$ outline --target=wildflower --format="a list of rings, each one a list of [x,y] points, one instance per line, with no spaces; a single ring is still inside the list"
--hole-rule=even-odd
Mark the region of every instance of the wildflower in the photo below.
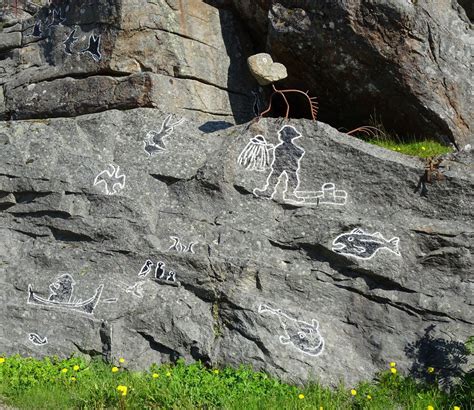
[[[370,395],[368,395],[366,396],[368,400],[371,400],[372,398],[372,396]]]
[[[0,364],[4,363],[5,362],[5,358],[4,357],[0,357]]]
[[[114,373],[119,371],[119,368],[114,366],[115,367],[112,367],[111,371]]]
[[[392,374],[396,374],[397,373],[397,369],[393,367],[390,369],[390,370]]]
[[[453,410],[461,410],[461,407],[457,406],[455,406],[454,405]]]
[[[299,399],[304,399],[305,398],[304,394],[300,393],[298,396]]]
[[[119,358],[119,363],[124,363],[125,361],[125,359],[123,358]]]
[[[357,395],[357,391],[355,389],[351,389],[351,391],[350,392],[352,396],[356,396]]]
[[[78,371],[80,368],[80,366],[78,365],[74,365],[73,368],[74,371]]]
[[[75,377],[71,377],[70,380],[74,382],[75,380],[76,382],[76,378]]]
[[[421,148],[424,152],[426,149],[426,147],[422,146]]]
[[[435,369],[432,367],[428,367],[427,370],[428,373],[433,373]]]
[[[324,410],[323,407],[324,406],[320,406],[319,410]]]
[[[219,374],[219,370],[217,369],[216,368],[213,372],[216,374]]]
[[[154,374],[153,372],[152,377],[156,379],[157,378],[159,377],[159,374],[155,373]]]
[[[167,372],[166,375],[167,377],[171,377],[171,372]]]
[[[128,390],[127,386],[123,385],[119,385],[117,388],[118,391],[121,392],[122,396],[126,396],[128,391]]]
[[[67,373],[68,371],[68,369],[66,368],[64,368],[60,371],[63,373]]]
[[[434,407],[432,405],[428,405],[427,408],[427,410],[434,410]]]
[[[392,368],[396,367],[396,363],[394,362],[390,362],[390,364],[389,364],[391,368]]]

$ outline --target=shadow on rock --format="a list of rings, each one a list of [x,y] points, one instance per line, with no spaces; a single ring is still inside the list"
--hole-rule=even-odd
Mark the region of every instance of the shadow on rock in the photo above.
[[[450,388],[455,380],[465,374],[462,367],[467,363],[467,356],[468,352],[466,347],[463,342],[447,340],[433,335],[435,327],[435,325],[431,325],[425,329],[425,334],[415,342],[407,345],[404,350],[406,355],[413,360],[413,364],[410,370],[410,375],[428,382],[434,382],[436,379],[444,388]],[[430,373],[430,368],[435,369]]]

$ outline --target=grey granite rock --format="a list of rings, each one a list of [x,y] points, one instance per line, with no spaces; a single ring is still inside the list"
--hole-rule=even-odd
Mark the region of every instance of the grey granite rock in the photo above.
[[[473,197],[472,156],[445,171],[446,180],[428,185],[428,197],[413,192],[423,171],[422,161],[369,145],[339,132],[320,122],[267,120],[210,133],[200,131],[204,123],[185,116],[146,108],[119,111],[113,110],[76,117],[0,122],[0,292],[2,302],[0,352],[32,356],[81,354],[125,359],[132,369],[181,358],[202,361],[213,366],[248,364],[293,382],[306,382],[315,378],[331,385],[342,379],[349,383],[368,378],[394,360],[401,371],[415,373],[417,368],[429,366],[424,352],[443,347],[435,367],[448,366],[452,354],[463,354],[461,344],[473,331]],[[265,188],[271,162],[261,162],[262,137],[254,141],[255,155],[241,156],[256,135],[262,135],[266,144],[279,145],[278,132],[284,124],[293,126],[302,136],[295,142],[305,152],[296,170],[295,159],[302,151],[275,149],[274,171],[288,174],[288,189],[285,195],[284,175],[271,200],[252,194],[256,188]],[[306,196],[308,204],[291,202],[293,171],[297,172],[299,197]],[[334,184],[338,195],[315,198],[327,182]],[[370,255],[349,246],[348,232]],[[47,339],[47,344],[36,345],[29,338],[30,332]],[[60,305],[48,304],[57,297],[71,302]],[[64,279],[65,273],[73,276],[73,289]],[[281,136],[295,134],[286,126]],[[456,365],[455,370],[467,364],[467,358]],[[98,304],[87,299],[99,294]],[[341,252],[340,241],[348,246]]]

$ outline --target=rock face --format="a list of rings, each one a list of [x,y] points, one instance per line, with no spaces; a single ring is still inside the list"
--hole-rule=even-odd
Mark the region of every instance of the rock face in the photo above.
[[[36,16],[19,24],[14,22],[0,33],[0,52],[3,52],[0,84],[3,89],[0,118],[40,118],[76,115],[101,111],[112,108],[155,107],[184,112],[197,118],[236,122],[246,121],[253,116],[253,89],[257,87],[246,67],[246,59],[250,54],[249,45],[236,20],[230,11],[219,10],[198,0],[187,1],[149,2],[144,0],[124,1],[119,0],[90,2],[86,4],[66,0],[56,9],[43,8]]]
[[[203,123],[188,119],[166,132],[179,118],[149,108],[124,111],[114,110],[72,118],[7,122],[0,124],[1,150],[0,170],[2,314],[1,352],[29,355],[66,355],[77,350],[86,354],[125,357],[130,366],[140,367],[181,357],[217,365],[247,363],[288,380],[304,382],[315,376],[326,383],[336,383],[341,377],[348,382],[370,377],[392,359],[405,371],[425,356],[417,348],[421,340],[428,340],[428,351],[443,341],[450,345],[449,354],[462,353],[461,343],[472,331],[472,263],[473,233],[472,196],[474,180],[460,169],[446,172],[447,180],[428,186],[428,199],[413,192],[423,169],[422,162],[350,138],[321,123],[302,120],[289,123],[302,137],[289,143],[301,148],[290,154],[279,149],[287,135],[297,135],[273,119],[207,134],[198,130]],[[243,157],[256,134],[263,135],[265,143],[275,145],[276,162],[260,161],[262,151]],[[262,191],[273,168],[274,173],[286,172],[289,181],[267,189],[268,199]],[[27,338],[30,333],[47,339],[47,344],[35,345]],[[446,367],[449,357],[440,355],[434,365]],[[297,204],[290,196],[295,190],[306,202]],[[60,278],[66,273],[72,276],[74,286]],[[111,338],[110,349],[102,350],[106,339]],[[155,143],[155,152],[143,148]]]
[[[424,170],[424,162],[363,143],[320,122],[269,119],[232,126],[245,112],[254,83],[244,75],[246,55],[240,59],[243,69],[235,72],[231,62],[237,39],[224,44],[212,24],[220,21],[224,38],[239,28],[228,11],[198,2],[166,2],[146,3],[98,2],[83,12],[76,5],[35,20],[9,29],[21,33],[22,45],[2,53],[3,116],[9,120],[0,121],[0,290],[1,300],[0,353],[33,356],[82,354],[113,359],[124,357],[131,368],[178,359],[200,360],[212,366],[248,364],[294,383],[318,379],[327,384],[368,379],[393,359],[401,370],[417,375],[429,365],[441,370],[446,380],[469,364],[462,342],[473,333],[473,197],[472,154],[445,164],[445,179],[428,184],[426,197],[416,189]],[[50,27],[47,35],[32,39],[28,34],[66,16],[67,20]],[[150,37],[162,41],[159,55],[150,44]]]
[[[310,0],[235,0],[234,5],[262,45],[276,60],[284,64],[289,72],[288,85],[308,89],[320,99],[320,119],[338,126],[355,127],[366,123],[370,116],[376,115],[387,127],[395,130],[402,136],[413,135],[454,141],[460,146],[473,142],[473,82],[474,74],[471,62],[474,37],[471,25],[464,11],[455,0],[430,1],[426,0],[325,1],[316,3]]]

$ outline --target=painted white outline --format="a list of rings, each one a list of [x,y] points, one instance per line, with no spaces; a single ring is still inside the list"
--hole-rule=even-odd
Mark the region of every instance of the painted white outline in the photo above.
[[[128,286],[125,290],[126,293],[130,293],[134,296],[139,298],[143,298],[144,294],[143,293],[143,286],[146,281],[138,281],[132,285]]]
[[[106,170],[101,171],[94,179],[94,186],[98,185],[103,183],[105,188],[105,195],[113,195],[121,191],[125,187],[126,177],[124,174],[120,175],[120,167],[115,168],[114,164],[108,164],[108,167],[112,167],[112,171]],[[111,180],[111,181],[115,180],[119,182],[112,183],[111,190],[109,190],[109,185],[107,180]]]
[[[96,288],[94,295],[84,301],[80,299],[76,300],[72,300],[73,286],[71,288],[69,293],[61,292],[64,296],[68,298],[67,301],[59,301],[52,299],[54,296],[58,296],[57,289],[60,289],[61,283],[61,278],[65,277],[66,275],[72,278],[72,276],[68,274],[62,275],[56,278],[54,282],[49,286],[50,292],[48,299],[43,298],[34,292],[31,284],[28,285],[28,295],[27,304],[50,307],[63,309],[64,310],[70,310],[89,315],[93,315],[95,309],[100,300],[104,286],[103,283]],[[76,283],[73,280],[73,285]]]
[[[269,168],[270,164],[270,156],[269,151],[275,147],[271,144],[268,144],[263,135],[258,134],[249,141],[240,154],[237,160],[237,163],[246,169],[252,171],[262,172]]]
[[[186,252],[195,254],[193,247],[199,243],[197,242],[190,242],[187,246],[182,244],[181,239],[177,236],[170,236],[170,238],[174,243],[167,249],[170,250],[174,250],[181,253],[186,253]]]
[[[161,152],[163,152],[167,150],[164,139],[170,136],[173,132],[175,127],[180,125],[186,120],[183,118],[172,124],[170,122],[172,118],[172,114],[168,114],[164,120],[159,131],[155,131],[153,130],[148,132],[144,141],[143,141],[145,153],[150,156],[154,156]]]
[[[324,183],[321,188],[321,191],[295,191],[296,196],[303,198],[305,205],[315,205],[326,204],[331,205],[342,206],[346,204],[348,195],[345,190],[337,190],[334,183],[330,182],[328,183]]]
[[[79,38],[74,36],[77,30],[77,28],[74,28],[73,30],[63,42],[64,46],[64,52],[69,55],[72,55],[74,52],[72,50],[73,45],[77,42],[78,39]]]
[[[46,336],[43,338],[36,333],[29,333],[28,338],[29,341],[33,344],[37,346],[43,346],[47,344],[48,344],[48,340]]]
[[[87,53],[92,57],[95,62],[99,62],[101,59],[100,47],[101,35],[98,34],[97,36],[93,33],[89,35],[89,43],[87,48],[80,51],[81,55]]]
[[[314,318],[311,323],[293,318],[282,312],[282,309],[274,309],[265,304],[260,304],[258,308],[258,314],[269,313],[277,316],[280,322],[280,324],[286,335],[278,337],[281,344],[286,345],[290,344],[299,351],[304,354],[311,356],[316,357],[323,353],[325,345],[324,340],[319,331],[319,322]],[[318,341],[317,345],[305,350],[298,346],[291,340],[290,327],[294,327],[292,333],[297,333],[297,335],[300,339],[302,341],[307,338],[308,334],[317,339]]]
[[[151,272],[154,265],[154,263],[149,259],[147,259],[138,274],[138,276],[143,277],[145,277]]]
[[[102,301],[105,303],[116,303],[118,300],[118,298],[109,298]]]
[[[334,239],[332,243],[332,250],[337,253],[357,258],[363,260],[371,260],[380,250],[385,249],[393,253],[398,256],[401,256],[399,249],[399,237],[394,237],[389,240],[384,237],[379,231],[372,234],[366,233],[360,228],[356,228],[348,233],[341,234]],[[348,251],[348,247],[349,246],[353,249]],[[363,254],[368,254],[368,256],[360,256]],[[371,246],[376,249],[370,249]]]

